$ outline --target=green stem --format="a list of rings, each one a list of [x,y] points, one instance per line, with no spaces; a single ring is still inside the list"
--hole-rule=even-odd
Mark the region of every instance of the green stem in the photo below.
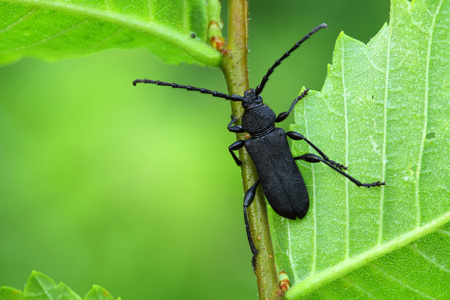
[[[227,44],[221,65],[222,71],[226,79],[229,93],[241,95],[249,88],[247,63],[248,43],[248,4],[246,0],[228,0],[228,7],[229,17],[228,22],[228,35]],[[273,249],[270,232],[265,199],[260,187],[254,201],[249,207],[248,212],[251,233],[256,247],[259,251],[256,257],[255,274],[256,272],[259,297],[260,300],[273,299],[280,299],[284,298],[284,294],[279,288],[274,259]],[[245,191],[254,184],[258,177],[254,166],[246,150],[243,147],[240,151],[240,160],[244,162],[241,167],[244,189]],[[239,102],[231,101],[232,110],[232,114],[240,118],[243,112],[243,109]],[[246,133],[237,134],[237,140],[246,139]]]

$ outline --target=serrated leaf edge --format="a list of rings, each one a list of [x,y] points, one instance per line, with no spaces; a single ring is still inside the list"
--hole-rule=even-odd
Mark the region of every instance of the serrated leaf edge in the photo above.
[[[23,292],[14,288],[6,286],[0,286],[0,290],[8,290],[15,291],[23,297],[37,297],[45,294],[48,299],[53,299],[51,294],[48,293],[49,290],[61,289],[62,287],[66,292],[70,292],[72,296],[76,297],[77,300],[82,298],[74,292],[66,285],[62,281],[56,284],[54,280],[44,274],[37,271],[33,270],[30,275],[28,279]],[[91,289],[83,299],[86,299],[90,293],[102,292],[104,297],[108,297],[114,299],[112,295],[108,291],[102,287],[94,284]],[[26,292],[27,288],[32,282],[33,281],[40,286],[43,293],[35,294],[37,293]],[[49,281],[52,285],[50,289],[47,289],[43,283],[43,279]],[[121,300],[120,296],[117,300]],[[105,293],[108,295],[104,295]]]

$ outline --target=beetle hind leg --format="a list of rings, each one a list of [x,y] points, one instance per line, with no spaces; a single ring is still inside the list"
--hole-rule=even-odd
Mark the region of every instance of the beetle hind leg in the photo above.
[[[325,160],[321,157],[311,153],[307,153],[300,156],[294,157],[294,160],[303,160],[310,163],[315,163],[322,162],[324,163],[339,173],[346,177],[355,184],[360,187],[367,187],[367,188],[385,185],[385,182],[381,182],[379,181],[371,183],[362,183],[358,180],[343,171],[328,161]]]
[[[247,236],[251,251],[253,255],[252,258],[252,266],[254,271],[255,271],[256,261],[256,255],[258,251],[255,246],[251,235],[250,229],[247,212],[247,208],[250,206],[254,199],[256,194],[256,190],[258,185],[260,181],[259,182],[259,178],[246,192],[244,198],[243,210]]]
[[[288,137],[289,137],[294,140],[303,140],[308,143],[311,147],[317,151],[322,158],[330,164],[337,168],[341,170],[347,170],[347,167],[334,161],[329,159],[320,149],[300,133],[294,131],[290,131],[286,133]]]

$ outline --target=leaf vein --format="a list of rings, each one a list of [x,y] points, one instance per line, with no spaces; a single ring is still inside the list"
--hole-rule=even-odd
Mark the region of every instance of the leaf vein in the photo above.
[[[311,212],[313,212],[313,248],[311,264],[310,276],[314,275],[316,271],[317,257],[317,229],[316,206],[316,191],[315,172],[315,168],[314,164],[310,164],[312,181],[312,199],[315,200],[311,202],[312,206]],[[305,124],[305,135],[309,138],[308,123],[307,116],[306,101],[303,101],[304,118]],[[309,152],[312,152],[312,147],[308,145]]]
[[[422,160],[424,152],[424,147],[426,139],[428,119],[428,113],[429,97],[428,93],[429,87],[429,77],[431,50],[432,43],[434,30],[434,25],[436,21],[436,17],[440,9],[442,2],[442,0],[438,4],[437,12],[432,20],[432,25],[431,23],[430,29],[428,43],[427,55],[425,73],[425,84],[424,107],[424,117],[420,147],[418,162],[417,167],[417,174],[415,184],[415,191],[416,219],[417,217],[416,227],[420,226],[421,219],[420,198],[420,189],[419,185],[422,166]]]
[[[294,277],[295,282],[298,282],[299,280],[296,270],[296,269],[293,257],[292,258],[292,254],[291,243],[292,245],[291,238],[290,223],[288,219],[287,223],[288,245],[288,255],[290,264],[293,271]]]
[[[110,0],[104,0],[105,6],[107,11],[110,12],[112,11],[111,7],[111,3]]]
[[[117,28],[116,30],[98,42],[94,44],[90,47],[88,47],[92,50],[99,47],[104,44],[105,44],[112,39],[118,35],[126,29],[122,28]]]
[[[416,289],[415,289],[406,283],[397,278],[393,275],[390,274],[384,270],[374,263],[372,263],[369,265],[380,273],[391,279],[407,289],[408,289],[427,298],[432,299],[436,299],[432,297]]]
[[[148,21],[151,22],[154,20],[153,9],[152,10],[151,0],[149,0],[147,1],[148,5]]]
[[[422,251],[418,249],[418,248],[411,245],[408,245],[409,248],[414,252],[421,256],[426,260],[440,269],[447,273],[450,273],[450,270],[446,268],[445,267],[445,266],[440,265],[430,257]]]
[[[73,30],[86,24],[87,23],[91,22],[90,20],[86,19],[83,20],[75,24],[70,27],[63,30],[55,34],[46,37],[33,43],[5,51],[3,52],[14,52],[16,51],[28,49],[33,47],[39,45],[46,43],[55,39]]]
[[[0,30],[0,34],[1,33],[5,32],[13,28],[23,22],[29,18],[37,12],[37,10],[38,9],[35,8],[31,9],[24,15],[19,18],[15,21],[4,28]]]
[[[442,229],[437,230],[437,233],[448,236],[450,237],[450,232],[446,230]]]
[[[188,5],[186,0],[183,1],[184,10],[182,10],[186,12],[187,13],[183,14],[183,24],[184,30],[185,32],[189,32],[189,30],[191,27],[189,13],[190,15],[190,10],[188,10]]]
[[[392,35],[392,25],[390,25],[389,30],[387,42],[387,46],[385,80],[384,102],[383,117],[383,126],[382,159],[382,175],[381,181],[386,182],[386,157],[387,125],[387,109],[388,87],[389,78],[390,58],[390,47]],[[383,227],[384,213],[383,215],[385,196],[385,186],[381,186],[380,200],[379,222],[379,230],[377,240],[377,245],[381,245],[383,240]],[[393,13],[391,10],[391,18],[393,18]]]
[[[342,277],[341,280],[352,285],[352,287],[356,288],[358,290],[364,294],[359,297],[353,299],[355,300],[358,299],[364,296],[367,296],[372,299],[378,299],[371,295],[371,293],[366,290],[359,285],[355,282],[349,278],[347,277]]]
[[[349,132],[348,123],[348,112],[347,103],[348,99],[347,90],[345,79],[345,37],[342,41],[342,57],[341,61],[342,67],[342,81],[344,100],[344,116],[345,130],[344,128],[345,134],[345,157],[344,161],[345,161],[344,165],[348,166],[349,164],[348,157],[349,147],[348,130]],[[349,247],[350,234],[349,223],[349,189],[348,180],[345,180],[345,259],[348,259],[350,250]]]

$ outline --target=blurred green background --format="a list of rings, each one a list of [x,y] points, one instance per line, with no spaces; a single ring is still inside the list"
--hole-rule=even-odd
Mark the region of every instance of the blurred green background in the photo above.
[[[242,207],[243,193],[239,170],[226,149],[235,139],[226,129],[230,115],[229,102],[209,96],[147,85],[132,87],[132,80],[144,77],[208,88],[226,92],[226,86],[220,70],[188,65],[177,66],[166,65],[144,50],[111,50],[86,57],[52,63],[26,59],[0,69],[0,284],[22,289],[32,270],[38,270],[58,281],[63,281],[81,296],[94,284],[102,285],[116,297],[125,299],[257,299],[256,281],[250,263],[251,255],[245,234]],[[318,33],[277,69],[263,92],[264,100],[278,113],[287,109],[303,85],[320,91],[339,31],[367,43],[389,18],[389,0],[297,1],[250,1],[250,38],[249,69],[251,86],[256,86],[270,65],[309,30],[325,21],[330,27]],[[284,126],[293,121],[291,116]]]

